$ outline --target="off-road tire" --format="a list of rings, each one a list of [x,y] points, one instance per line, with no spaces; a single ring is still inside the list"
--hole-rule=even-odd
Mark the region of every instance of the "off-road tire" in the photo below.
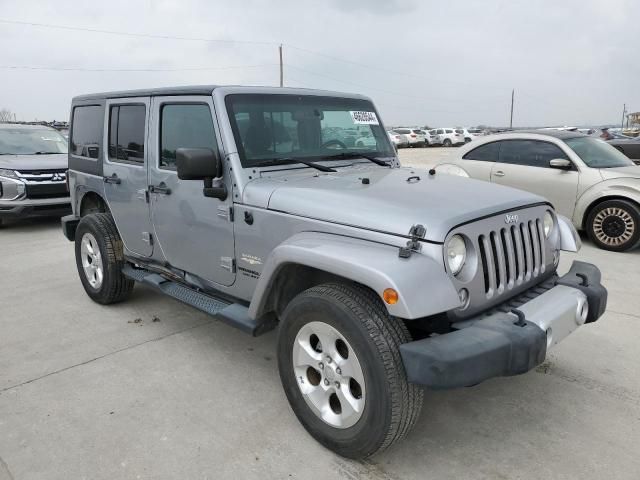
[[[443,146],[446,147],[451,147],[452,145],[452,143],[450,139],[445,139],[443,142]]]
[[[597,247],[607,250],[620,252],[629,250],[637,246],[640,241],[640,209],[634,203],[624,200],[607,200],[595,206],[590,212],[585,225],[589,237]],[[614,240],[615,236],[607,236],[606,233],[618,233],[617,227],[622,229],[623,224],[625,229],[632,229],[633,231],[628,238],[619,243]],[[611,222],[608,226],[605,222]]]
[[[135,282],[125,277],[122,273],[122,269],[125,264],[123,252],[123,243],[110,213],[95,213],[84,216],[78,224],[75,237],[75,244],[76,264],[81,281],[86,292],[95,302],[106,305],[123,301],[131,294]],[[81,242],[86,233],[92,234],[98,244],[103,266],[103,279],[101,285],[97,288],[92,287],[82,265],[81,254]]]
[[[415,424],[420,414],[423,398],[423,390],[418,386],[408,383],[399,350],[401,344],[411,341],[410,334],[402,321],[389,315],[380,298],[372,291],[359,285],[333,283],[313,287],[301,293],[290,302],[281,318],[278,339],[278,363],[281,380],[292,409],[306,430],[320,443],[342,456],[355,459],[369,457],[384,450],[405,436]],[[338,330],[350,344],[361,364],[367,393],[362,415],[355,424],[347,428],[336,428],[326,423],[309,408],[298,385],[293,365],[293,343],[302,326],[314,321],[321,321]]]

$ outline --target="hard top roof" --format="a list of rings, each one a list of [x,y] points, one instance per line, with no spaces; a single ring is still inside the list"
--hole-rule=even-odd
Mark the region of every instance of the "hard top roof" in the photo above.
[[[215,89],[224,89],[230,92],[235,93],[293,94],[323,95],[328,96],[343,96],[351,98],[367,98],[364,96],[355,94],[312,89],[283,87],[216,85],[193,85],[191,86],[162,87],[146,89],[106,92],[80,95],[73,98],[73,102],[119,98],[124,98],[154,96],[189,95],[211,95]]]

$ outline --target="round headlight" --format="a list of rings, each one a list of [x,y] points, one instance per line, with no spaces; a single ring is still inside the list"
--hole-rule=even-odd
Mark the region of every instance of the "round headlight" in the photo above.
[[[543,225],[545,238],[548,238],[550,234],[553,229],[554,224],[554,220],[553,216],[550,211],[546,211],[544,215],[543,221]]]
[[[457,275],[462,269],[465,263],[467,253],[466,244],[463,238],[459,235],[454,235],[449,240],[447,244],[446,251],[447,263],[450,271],[453,275]]]

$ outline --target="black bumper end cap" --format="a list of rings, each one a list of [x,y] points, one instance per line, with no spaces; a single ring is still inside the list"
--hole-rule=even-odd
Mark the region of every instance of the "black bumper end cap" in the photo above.
[[[542,363],[545,359],[547,342],[546,333],[536,325],[526,321],[523,327],[514,324],[514,317],[510,314],[500,314],[478,322],[468,327],[440,336],[432,337],[401,345],[400,350],[409,382],[423,385],[433,389],[445,389],[472,386],[490,378],[498,376],[511,376],[525,373]]]
[[[70,241],[75,241],[75,236],[76,230],[79,223],[80,219],[74,215],[68,215],[61,218],[61,226],[64,234],[66,238]]]
[[[592,323],[599,319],[605,311],[608,298],[608,293],[605,287],[600,283],[601,279],[601,271],[594,265],[589,263],[578,261],[574,261],[569,271],[557,280],[555,284],[575,288],[583,292],[587,298],[589,308],[589,312],[585,323]]]

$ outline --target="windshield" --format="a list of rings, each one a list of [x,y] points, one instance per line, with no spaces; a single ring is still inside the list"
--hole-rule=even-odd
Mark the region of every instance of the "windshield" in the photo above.
[[[57,131],[46,129],[39,129],[23,128],[16,126],[17,127],[3,128],[0,129],[0,154],[8,155],[20,155],[53,153],[58,154],[67,154],[67,141]]]
[[[227,110],[243,167],[247,167],[278,163],[294,163],[296,158],[307,160],[319,159],[339,152],[352,153],[361,152],[369,156],[392,157],[395,152],[371,102],[364,100],[333,97],[272,94],[235,94],[226,96]]]
[[[632,161],[615,148],[602,140],[591,137],[577,137],[564,140],[565,142],[583,161],[588,166],[594,168],[609,168],[631,166],[635,165]]]

